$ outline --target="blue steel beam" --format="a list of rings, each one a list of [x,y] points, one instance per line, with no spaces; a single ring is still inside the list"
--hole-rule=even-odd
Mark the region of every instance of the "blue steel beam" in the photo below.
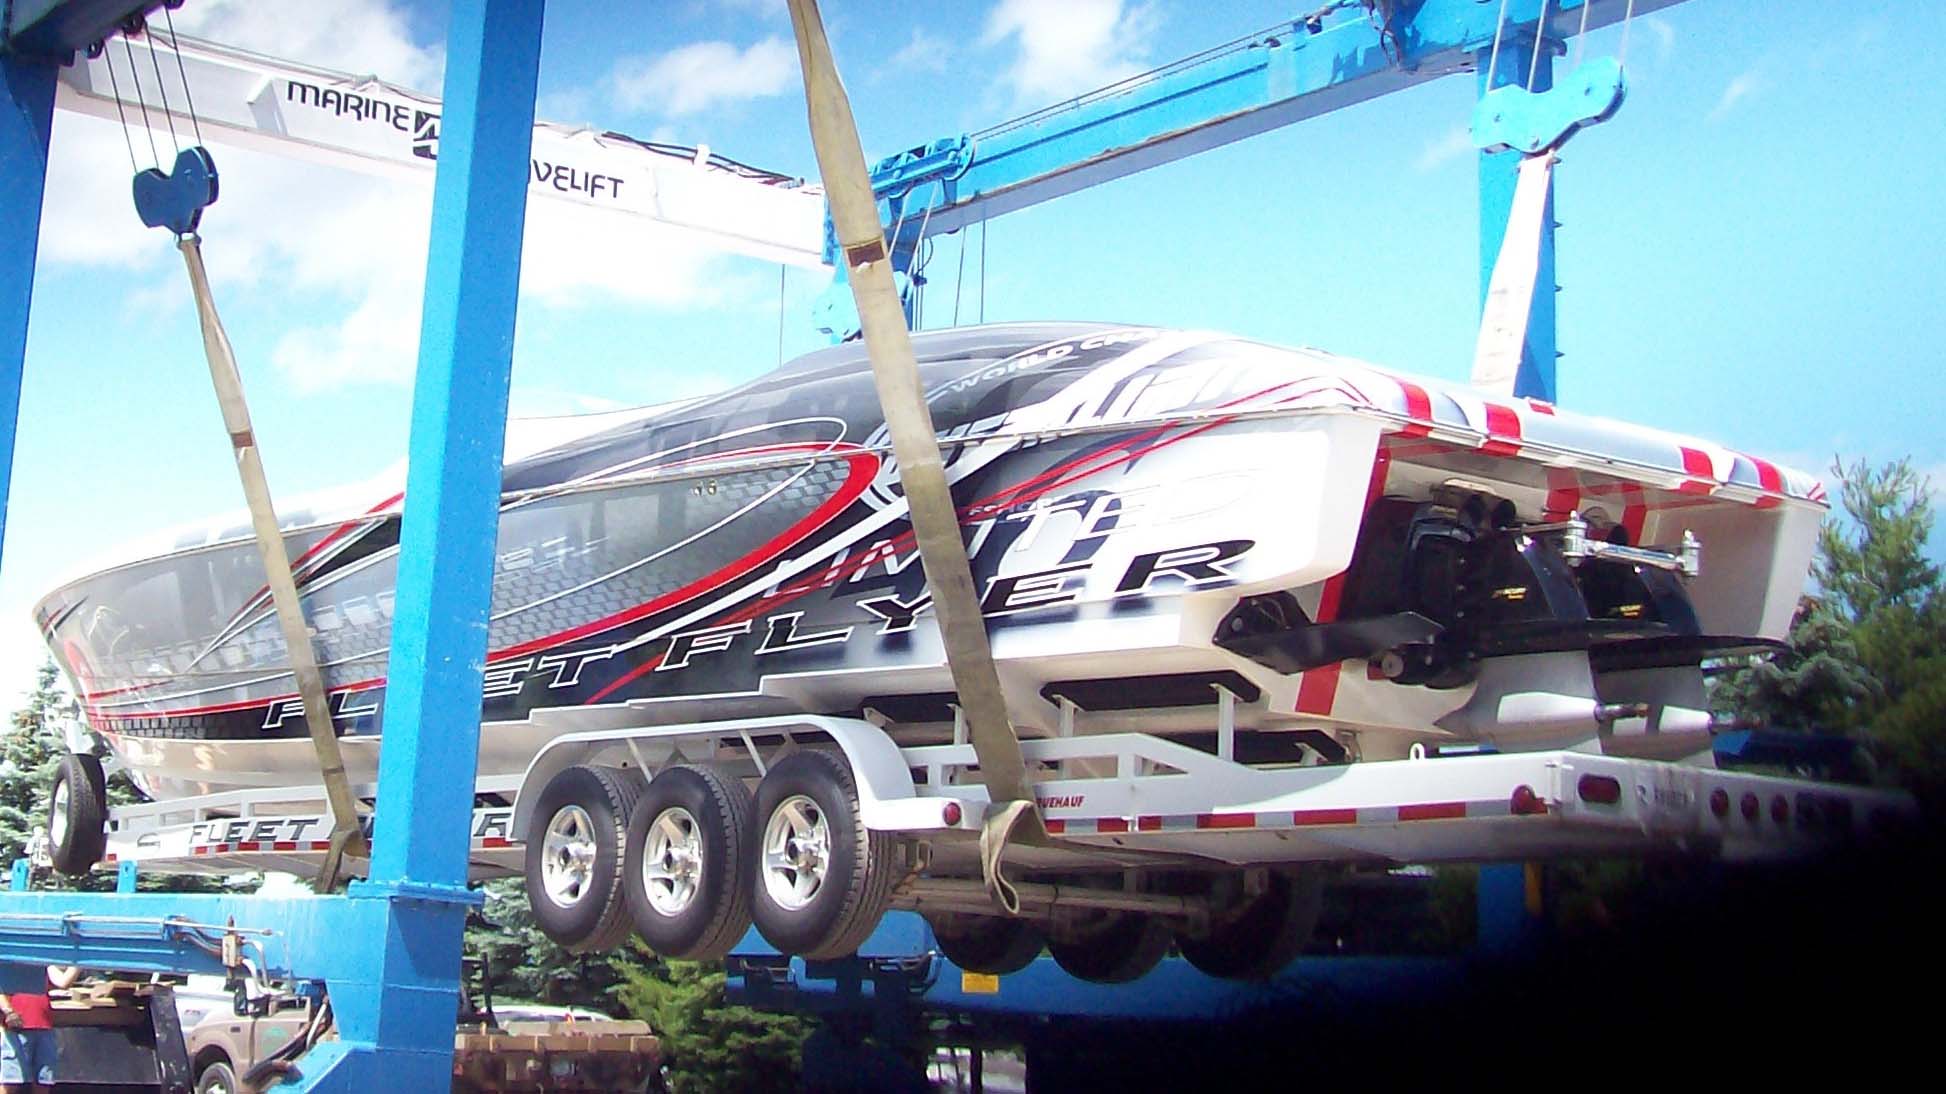
[[[1454,73],[1471,71],[1502,28],[1504,62],[1507,37],[1521,33],[1529,43],[1545,6],[1547,35],[1560,41],[1579,31],[1584,11],[1590,31],[1618,23],[1630,0],[1508,0],[1504,25],[1499,20],[1501,5],[1490,0],[1398,0],[1369,14],[1363,3],[1333,4],[1326,14],[1298,20],[999,126],[909,150],[881,161],[872,172],[895,251],[909,254],[921,237],[953,232],[960,227]],[[1680,0],[1634,0],[1636,18]]]
[[[0,52],[16,52],[65,62],[75,52],[105,38],[131,17],[146,13],[161,6],[160,0],[9,0],[4,6],[4,25],[0,25]]]
[[[209,931],[164,921],[238,925],[262,951],[259,966],[275,974],[326,980],[341,1035],[305,1055],[298,1089],[440,1090],[449,1084],[464,912],[478,898],[464,887],[478,741],[478,704],[452,701],[481,691],[526,190],[543,0],[454,0],[448,41],[441,158],[436,180],[388,700],[388,730],[381,758],[372,878],[343,896],[292,900],[164,894],[10,893],[0,898],[0,961],[155,971],[210,969]],[[54,89],[53,65],[12,55],[0,59],[0,412],[6,450],[11,451]]]
[[[4,533],[40,221],[57,70],[54,62],[0,53],[0,539]]]
[[[1556,363],[1557,356],[1554,185],[1550,175],[1542,217],[1537,270],[1527,330],[1513,390],[1515,395],[1557,402]],[[1478,169],[1480,209],[1480,296],[1483,307],[1510,215],[1519,166],[1524,156],[1518,151],[1481,152]],[[1496,62],[1490,64],[1489,50],[1479,52],[1477,64],[1481,94],[1498,87],[1521,86],[1539,93],[1553,88],[1552,41],[1543,44],[1537,60],[1532,32],[1525,31],[1504,36]],[[1486,84],[1491,73],[1492,88]]]

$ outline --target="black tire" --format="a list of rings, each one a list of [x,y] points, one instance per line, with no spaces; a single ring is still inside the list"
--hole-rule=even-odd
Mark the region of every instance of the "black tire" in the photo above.
[[[1314,934],[1322,907],[1322,875],[1314,869],[1295,873],[1271,873],[1268,887],[1253,897],[1237,901],[1233,907],[1213,917],[1208,933],[1198,936],[1179,934],[1176,942],[1183,957],[1196,969],[1214,977],[1244,980],[1263,980],[1275,975],[1297,958]]]
[[[775,763],[758,787],[751,845],[752,918],[765,939],[780,951],[813,959],[828,959],[853,954],[876,927],[900,878],[897,842],[890,834],[870,831],[861,824],[855,780],[846,761],[826,753],[800,750]],[[774,872],[781,890],[816,875],[811,871],[769,870],[766,863],[771,824],[781,806],[796,799],[810,799],[809,818],[825,825],[827,850],[821,880],[798,897],[796,906],[781,902],[767,881]],[[780,854],[790,844],[780,841]]]
[[[631,811],[641,792],[641,781],[608,768],[575,765],[556,774],[542,789],[533,814],[526,844],[525,883],[535,922],[550,939],[573,952],[598,952],[614,949],[624,941],[631,927],[621,886]],[[569,862],[573,856],[565,845],[572,842],[584,818],[592,851],[584,874]],[[549,830],[560,819],[562,843],[550,850]],[[549,877],[562,877],[557,896],[549,887]],[[573,809],[581,810],[581,817],[566,815]],[[552,871],[545,860],[555,855]]]
[[[1070,975],[1088,982],[1116,984],[1137,980],[1154,969],[1167,954],[1173,937],[1168,925],[1158,917],[1136,912],[1112,911],[1091,914],[1086,922],[1049,934],[1048,948],[1056,963]]]
[[[1020,971],[1032,963],[1044,949],[1046,939],[1036,924],[1023,919],[999,916],[942,913],[926,916],[941,955],[963,970],[994,975],[1004,975]]]
[[[241,1094],[242,1090],[234,1071],[227,1059],[212,1062],[203,1068],[197,1077],[195,1089],[196,1094],[214,1094],[219,1091],[225,1094]]]
[[[714,960],[724,957],[750,926],[750,857],[748,843],[754,797],[741,780],[712,767],[675,766],[656,773],[636,805],[629,828],[623,885],[628,909],[637,932],[654,953],[667,958]],[[680,911],[670,915],[657,908],[658,901],[669,908],[668,897],[653,894],[644,870],[658,823],[666,817],[699,845],[692,894]],[[665,865],[677,866],[671,855],[661,855]],[[655,893],[667,892],[658,880]]]
[[[62,757],[51,785],[48,830],[50,851],[53,864],[61,873],[73,876],[86,875],[104,857],[106,845],[106,801],[105,776],[99,759],[93,755],[68,753]]]

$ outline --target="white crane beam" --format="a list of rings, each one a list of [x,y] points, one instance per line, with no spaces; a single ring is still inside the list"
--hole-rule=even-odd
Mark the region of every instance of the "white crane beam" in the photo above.
[[[179,133],[188,133],[190,99],[205,135],[222,143],[382,175],[430,178],[438,153],[439,100],[380,80],[300,64],[188,37],[174,40],[139,35],[110,43],[100,57],[82,58],[61,71],[57,107],[138,126],[144,104],[155,127],[165,126],[164,112],[173,117]],[[530,197],[569,203],[622,217],[647,219],[694,234],[721,250],[794,266],[821,267],[825,203],[821,188],[795,180],[711,161],[706,148],[690,155],[661,150],[618,134],[537,121],[533,134]]]

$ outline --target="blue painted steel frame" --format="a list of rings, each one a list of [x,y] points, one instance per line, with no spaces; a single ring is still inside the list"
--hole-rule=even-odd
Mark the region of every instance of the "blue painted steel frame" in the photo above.
[[[543,0],[454,0],[448,39],[440,163],[436,180],[388,700],[386,748],[382,752],[372,880],[352,885],[347,895],[294,900],[166,894],[11,893],[0,898],[0,960],[30,964],[56,962],[143,971],[214,971],[206,933],[185,924],[240,924],[266,971],[327,981],[341,1035],[306,1054],[296,1089],[440,1090],[449,1084],[464,913],[477,898],[464,887],[478,738],[478,704],[450,699],[481,694],[484,657]],[[51,64],[1,55],[5,79],[0,111],[0,447],[11,453],[55,79]]]
[[[966,225],[1451,74],[1487,67],[1502,8],[1491,0],[1422,0],[1392,4],[1388,22],[1369,17],[1364,5],[1347,5],[1322,17],[1292,21],[1235,48],[1227,47],[988,130],[932,142],[884,159],[872,170],[896,267],[909,272],[922,239],[959,230]],[[1545,10],[1547,35],[1558,43],[1586,24],[1591,31],[1622,21],[1630,0],[1508,0],[1495,85],[1527,81],[1535,27]],[[1550,198],[1539,293],[1530,320],[1529,354],[1521,368],[1516,393],[1554,399],[1553,205]],[[1481,248],[1489,272],[1504,230],[1517,154],[1488,156],[1481,166]],[[843,319],[842,284],[820,306],[824,326]],[[1637,17],[1681,0],[1634,0]],[[1536,92],[1551,85],[1551,55],[1544,50]],[[826,260],[840,267],[827,223]]]

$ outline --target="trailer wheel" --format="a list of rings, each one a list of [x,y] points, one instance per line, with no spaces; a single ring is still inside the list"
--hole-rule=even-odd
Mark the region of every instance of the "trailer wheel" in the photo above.
[[[62,757],[52,783],[47,827],[52,864],[62,873],[75,876],[87,874],[104,856],[106,845],[106,801],[105,776],[99,759],[92,755],[69,752]]]
[[[1298,957],[1316,929],[1322,906],[1322,877],[1315,869],[1295,873],[1272,872],[1266,890],[1238,901],[1214,915],[1208,932],[1201,935],[1177,934],[1177,944],[1183,957],[1195,968],[1213,977],[1246,980],[1264,980],[1276,974]]]
[[[526,845],[525,882],[535,922],[549,938],[573,952],[595,952],[612,949],[624,941],[630,926],[621,887],[630,816],[641,790],[639,782],[608,768],[575,765],[556,774],[541,790]]]
[[[1167,953],[1173,936],[1168,925],[1158,917],[1138,912],[1104,911],[1091,913],[1083,921],[1055,928],[1049,935],[1048,948],[1056,963],[1066,972],[1088,982],[1118,984],[1136,980],[1153,970]]]
[[[627,907],[639,935],[657,955],[679,959],[716,960],[726,955],[751,924],[746,844],[754,798],[741,780],[712,767],[675,766],[657,773],[638,802],[629,827],[624,883]]]
[[[195,1090],[197,1094],[238,1094],[242,1090],[234,1072],[228,1061],[224,1059],[213,1062],[207,1065],[198,1076]]]
[[[941,954],[963,970],[994,975],[1010,974],[1026,968],[1040,954],[1046,943],[1044,935],[1034,923],[1020,918],[954,913],[937,913],[926,916]]]
[[[756,796],[757,820],[752,901],[753,920],[765,938],[782,952],[820,960],[854,953],[875,928],[887,907],[900,875],[895,838],[863,827],[854,775],[842,759],[817,751],[798,751],[775,763],[760,784]]]

